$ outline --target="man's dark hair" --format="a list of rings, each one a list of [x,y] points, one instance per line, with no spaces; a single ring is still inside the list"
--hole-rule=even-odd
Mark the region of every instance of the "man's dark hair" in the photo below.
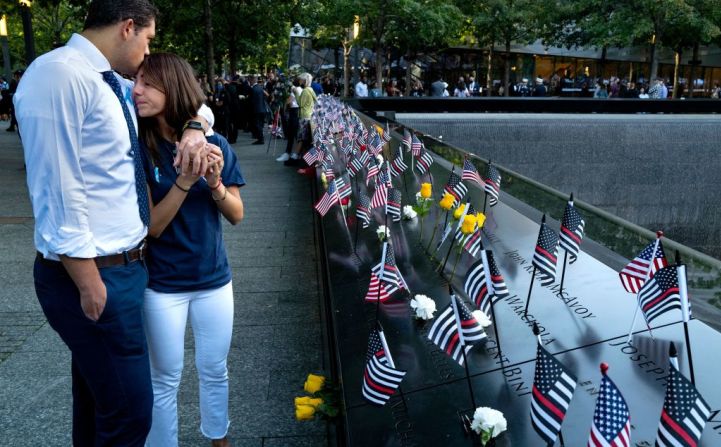
[[[155,19],[158,14],[158,9],[148,0],[93,0],[89,6],[83,30],[100,28],[111,25],[131,18],[137,28],[144,28],[150,25]]]

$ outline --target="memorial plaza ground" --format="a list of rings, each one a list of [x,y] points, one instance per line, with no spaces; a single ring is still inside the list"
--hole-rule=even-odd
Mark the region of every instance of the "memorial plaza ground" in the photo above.
[[[320,321],[320,290],[310,183],[307,178],[275,161],[265,146],[252,146],[249,134],[242,134],[234,148],[247,184],[241,191],[245,206],[245,220],[237,226],[225,225],[225,239],[234,279],[235,314],[233,339],[229,357],[231,426],[228,434],[235,447],[311,447],[327,445],[326,425],[321,422],[297,422],[294,417],[293,396],[302,395],[303,383],[308,372],[323,372],[325,364]],[[35,250],[33,244],[33,219],[26,186],[22,148],[17,133],[4,131],[8,123],[0,124],[0,250],[0,406],[0,446],[67,446],[71,444],[71,387],[69,351],[47,323],[35,296],[32,273]],[[199,432],[197,376],[193,363],[193,338],[189,328],[186,338],[186,365],[179,395],[180,446],[198,446],[209,444]]]

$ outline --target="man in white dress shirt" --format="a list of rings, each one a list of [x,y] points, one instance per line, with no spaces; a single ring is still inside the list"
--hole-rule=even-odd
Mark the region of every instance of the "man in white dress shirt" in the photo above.
[[[142,323],[142,297],[148,279],[144,264],[144,240],[149,222],[148,198],[137,137],[137,124],[131,95],[132,83],[116,73],[133,76],[144,59],[155,32],[156,8],[147,0],[95,0],[90,4],[83,34],[74,34],[67,44],[36,59],[27,70],[14,98],[24,148],[29,191],[35,217],[35,244],[38,252],[34,269],[36,292],[47,319],[72,352],[73,408],[73,445],[78,446],[143,446],[150,427],[153,395],[150,380],[147,348]],[[205,172],[207,164],[203,123],[194,121],[187,124],[176,160],[183,171]]]

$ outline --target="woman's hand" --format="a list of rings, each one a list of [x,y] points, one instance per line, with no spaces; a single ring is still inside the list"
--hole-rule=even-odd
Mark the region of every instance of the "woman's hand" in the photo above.
[[[208,159],[208,168],[205,173],[205,178],[208,185],[211,189],[215,189],[221,180],[221,175],[224,165],[224,159],[222,151],[219,147],[208,143],[209,150]]]
[[[182,189],[187,190],[189,189],[200,179],[201,175],[193,175],[191,170],[189,170],[184,173],[181,172],[176,179],[176,182]]]

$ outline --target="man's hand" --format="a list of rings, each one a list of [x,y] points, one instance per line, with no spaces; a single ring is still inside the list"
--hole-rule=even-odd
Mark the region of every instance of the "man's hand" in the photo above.
[[[82,309],[86,317],[96,322],[100,317],[105,307],[107,299],[107,293],[105,285],[101,280],[92,287],[88,287],[87,290],[82,290],[80,293],[80,301]]]
[[[174,162],[174,166],[180,167],[182,174],[202,175],[207,169],[207,157],[210,151],[204,133],[198,130],[186,130],[184,133],[180,142],[176,143],[177,153]]]
[[[93,321],[97,321],[100,317],[105,307],[107,299],[107,291],[105,286],[94,261],[90,259],[74,258],[61,255],[60,260],[75,284],[80,294],[80,302],[82,310],[86,317]]]

